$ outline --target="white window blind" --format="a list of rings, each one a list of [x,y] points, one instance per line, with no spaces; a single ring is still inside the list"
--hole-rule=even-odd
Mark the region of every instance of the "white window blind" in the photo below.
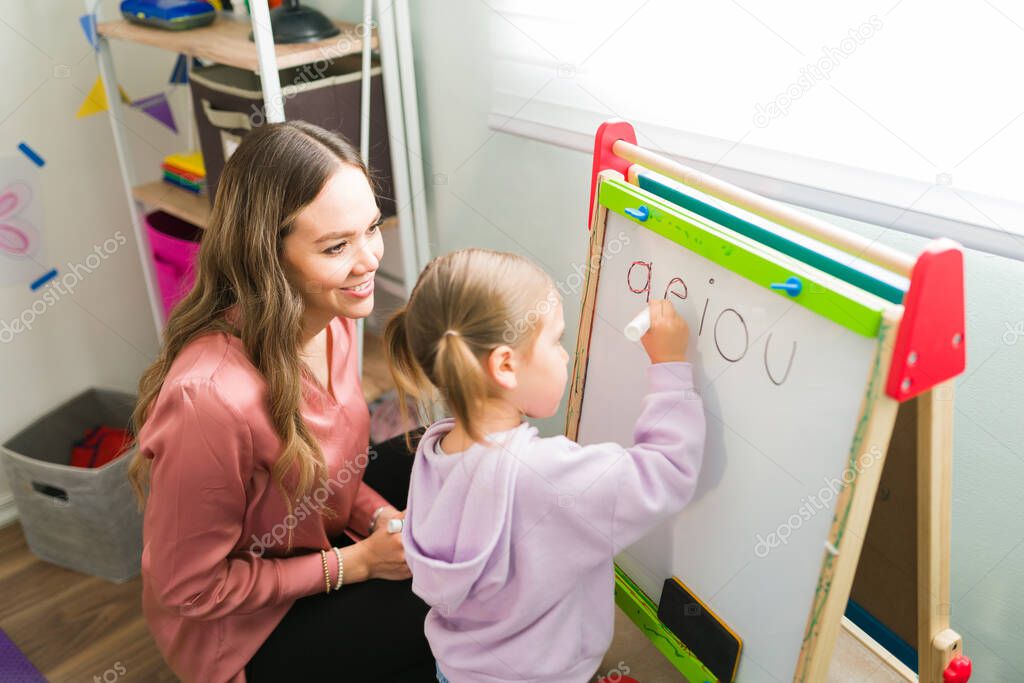
[[[649,0],[589,1],[489,0],[494,65],[491,126],[588,150],[597,124],[614,116],[634,122],[641,145],[685,159],[756,191],[822,209],[923,234],[949,234],[969,245],[1019,258],[1024,256],[1024,33],[1024,6],[1004,0],[929,3],[921,0],[851,3],[797,1],[788,3]]]

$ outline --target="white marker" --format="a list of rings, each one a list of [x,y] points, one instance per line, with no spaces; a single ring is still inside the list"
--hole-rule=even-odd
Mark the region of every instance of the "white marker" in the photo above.
[[[638,342],[646,333],[650,328],[651,324],[650,315],[650,307],[646,308],[627,324],[624,330],[625,337],[633,342]]]
[[[391,534],[398,533],[402,531],[404,524],[404,519],[393,518],[388,521],[387,531]]]

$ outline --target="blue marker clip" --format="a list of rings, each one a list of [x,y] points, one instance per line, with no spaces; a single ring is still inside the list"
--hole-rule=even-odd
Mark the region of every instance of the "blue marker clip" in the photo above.
[[[637,220],[643,222],[649,218],[649,210],[647,206],[642,205],[637,208],[625,208],[624,212],[628,215]]]
[[[800,279],[794,276],[790,276],[785,283],[773,283],[769,286],[775,290],[779,290],[784,291],[792,297],[798,296],[802,290],[802,283]]]

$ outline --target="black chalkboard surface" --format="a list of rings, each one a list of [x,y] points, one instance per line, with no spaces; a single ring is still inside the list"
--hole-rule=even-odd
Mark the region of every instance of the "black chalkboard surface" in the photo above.
[[[729,682],[735,679],[743,641],[701,601],[692,594],[678,579],[673,577],[665,580],[661,600],[658,607],[658,617],[680,640],[720,681]]]

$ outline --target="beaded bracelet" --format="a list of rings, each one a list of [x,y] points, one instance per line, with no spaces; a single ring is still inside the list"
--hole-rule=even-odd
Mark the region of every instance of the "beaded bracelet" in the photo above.
[[[325,578],[325,584],[326,586],[325,593],[330,593],[331,589],[328,564],[327,559],[327,552],[321,549],[322,564],[324,572]]]
[[[333,547],[333,550],[337,558],[338,564],[338,577],[337,582],[334,587],[334,590],[339,590],[343,584],[343,559],[341,549],[337,547]]]

